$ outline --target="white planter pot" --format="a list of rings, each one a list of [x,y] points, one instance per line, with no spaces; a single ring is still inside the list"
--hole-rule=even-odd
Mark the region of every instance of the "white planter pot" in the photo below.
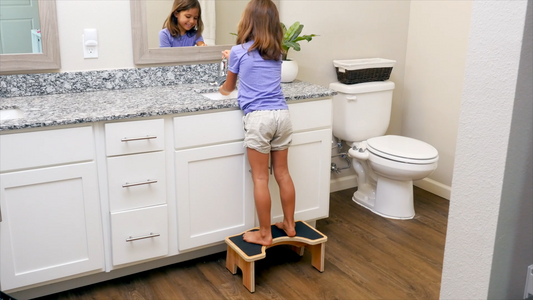
[[[281,77],[281,82],[287,83],[295,80],[297,76],[298,72],[298,67],[297,62],[290,60],[284,60],[283,62],[282,60]]]

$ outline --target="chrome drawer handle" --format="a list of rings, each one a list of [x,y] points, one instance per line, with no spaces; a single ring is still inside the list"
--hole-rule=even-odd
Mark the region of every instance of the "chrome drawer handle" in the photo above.
[[[153,139],[157,138],[157,136],[151,135],[147,135],[143,137],[129,137],[131,138],[126,137],[121,139],[122,142],[135,141],[140,140],[144,140]]]
[[[127,241],[125,242],[129,242],[143,239],[150,238],[159,237],[160,235],[161,234],[151,232],[149,235],[141,236],[137,237],[133,237],[131,236],[125,240]]]
[[[152,180],[148,179],[148,180],[142,182],[130,183],[127,182],[121,186],[124,188],[134,186],[143,185],[148,184],[157,183],[157,180]]]

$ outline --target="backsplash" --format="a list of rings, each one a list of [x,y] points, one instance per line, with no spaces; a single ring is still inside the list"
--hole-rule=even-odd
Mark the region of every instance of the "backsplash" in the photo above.
[[[103,90],[113,90],[146,87],[176,85],[179,84],[192,84],[209,82],[214,81],[217,75],[219,65],[215,63],[213,64],[185,65],[127,69],[122,69],[95,71],[77,72],[49,73],[14,75],[0,75],[0,98],[6,98],[15,97],[87,92]]]

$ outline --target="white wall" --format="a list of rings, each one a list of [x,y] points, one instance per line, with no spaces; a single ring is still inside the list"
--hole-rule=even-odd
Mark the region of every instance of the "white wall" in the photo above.
[[[463,84],[471,9],[471,1],[411,1],[409,27],[403,96],[403,106],[401,135],[410,137],[424,141],[436,147],[439,152],[438,168],[426,179],[415,184],[447,199],[450,197],[457,131]]]
[[[61,62],[61,72],[134,68],[132,47],[131,28],[130,5],[129,0],[111,0],[107,1],[93,0],[57,0],[57,8]],[[84,59],[83,55],[82,38],[84,28],[97,28],[99,47],[99,57],[95,59]]]
[[[301,41],[301,51],[297,52],[291,49],[287,56],[297,61],[299,66],[298,79],[328,87],[330,83],[337,81],[335,70],[333,64],[333,59],[346,59],[378,57],[397,60],[391,75],[391,80],[396,83],[396,87],[393,100],[393,108],[389,132],[397,134],[401,133],[401,125],[403,101],[401,96],[403,88],[410,1],[304,1],[282,0],[280,7],[280,19],[287,27],[298,21],[304,25],[303,34],[319,34],[311,42]]]
[[[390,79],[395,82],[396,86],[394,93],[391,120],[388,133],[393,134],[401,134],[403,103],[402,94],[404,83],[405,62],[409,21],[409,13],[410,1],[305,1],[281,0],[280,6],[280,19],[287,27],[298,21],[304,25],[303,34],[318,34],[311,42],[301,41],[301,51],[297,52],[292,49],[288,52],[288,57],[297,61],[299,67],[298,79],[327,87],[333,82],[338,81],[332,60],[339,59],[370,58],[378,57],[396,60]],[[351,169],[347,169],[338,174],[332,173],[332,191],[356,186],[355,172]],[[346,161],[334,157],[332,161],[336,163],[338,167],[346,167]],[[347,150],[346,145],[342,151]],[[333,154],[338,153],[334,149]]]
[[[472,8],[472,18],[458,135],[445,249],[441,289],[441,299],[519,299],[523,295],[527,264],[533,263],[532,208],[531,200],[533,183],[531,178],[532,156],[532,105],[531,31],[523,49],[525,52],[521,58],[527,1],[474,1]],[[489,286],[491,271],[494,279],[506,291],[493,291],[489,296]],[[511,272],[515,276],[512,283],[508,282]],[[513,127],[513,140],[509,139]],[[511,292],[506,287],[513,287]]]
[[[415,184],[449,200],[454,162],[455,144],[458,122],[470,18],[471,1],[286,1],[282,0],[280,11],[282,22],[288,24],[298,20],[305,25],[303,32],[319,34],[312,42],[301,42],[302,50],[299,52],[292,51],[288,55],[298,62],[300,70],[298,79],[325,86],[337,80],[332,63],[333,59],[345,59],[379,57],[397,60],[390,78],[397,84],[394,93],[392,113],[388,134],[397,134],[422,140],[436,147],[439,152],[439,168],[428,178]],[[342,181],[341,187],[356,186],[353,170],[343,170],[341,174],[332,174],[333,182]],[[332,159],[339,167],[346,166],[345,162],[339,159]]]

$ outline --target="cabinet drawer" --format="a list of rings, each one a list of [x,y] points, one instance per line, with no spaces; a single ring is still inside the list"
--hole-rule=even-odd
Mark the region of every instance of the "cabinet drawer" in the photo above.
[[[162,150],[164,149],[164,119],[157,119],[155,120],[131,121],[127,122],[111,123],[105,124],[106,150],[107,156],[138,153]]]
[[[164,152],[154,152],[148,153],[113,157],[107,158],[108,166],[108,184],[111,212],[137,208],[166,203],[166,169]]]
[[[175,148],[180,149],[227,142],[243,140],[244,136],[242,121],[243,113],[239,110],[233,111],[203,114],[188,116],[174,118],[174,132]]]
[[[0,135],[0,172],[8,171],[20,169],[33,168],[86,161],[94,160],[94,142],[92,126],[83,127],[51,130],[34,132]]]
[[[330,128],[332,123],[332,108],[331,99],[322,100],[299,103],[289,104],[289,109],[294,133],[295,132],[304,131],[322,128]]]
[[[168,253],[168,226],[167,205],[162,205],[153,207],[114,213],[111,214],[112,240],[112,249],[113,265],[115,266],[167,255]]]

